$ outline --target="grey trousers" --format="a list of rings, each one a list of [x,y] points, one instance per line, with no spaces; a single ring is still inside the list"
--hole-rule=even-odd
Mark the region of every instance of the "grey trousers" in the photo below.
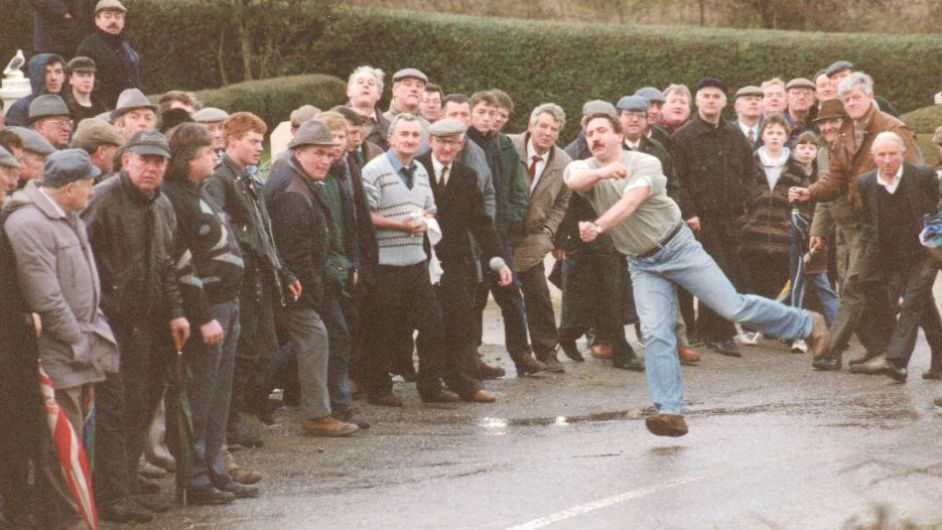
[[[330,415],[331,409],[328,388],[328,368],[329,346],[327,329],[319,314],[313,309],[294,305],[279,309],[276,317],[279,321],[279,329],[285,332],[297,359],[302,414],[305,418],[314,419]]]

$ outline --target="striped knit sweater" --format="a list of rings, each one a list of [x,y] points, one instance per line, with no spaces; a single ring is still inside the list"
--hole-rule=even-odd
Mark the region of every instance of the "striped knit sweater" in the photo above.
[[[382,156],[376,157],[362,168],[362,182],[371,211],[387,219],[401,220],[410,217],[413,213],[423,210],[434,214],[436,210],[433,193],[429,183],[429,177],[423,165],[412,161],[415,168],[412,190],[407,187],[397,170],[399,160],[393,161],[394,156],[391,151]],[[380,265],[405,266],[421,263],[427,259],[423,244],[424,237],[395,230],[381,229],[377,228],[376,232]]]

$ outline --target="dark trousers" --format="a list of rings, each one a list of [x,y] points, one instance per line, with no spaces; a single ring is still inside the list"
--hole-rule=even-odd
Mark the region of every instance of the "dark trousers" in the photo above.
[[[190,373],[187,389],[191,412],[193,429],[193,448],[189,487],[204,487],[213,484],[218,487],[227,485],[231,480],[224,465],[222,447],[226,440],[226,431],[232,388],[236,349],[239,333],[239,308],[237,299],[214,305],[211,309],[213,318],[223,327],[224,338],[221,343],[210,346],[204,343],[198,329],[188,340],[184,353],[184,358]]]
[[[273,386],[274,374],[284,361],[275,331],[273,297],[272,289],[264,271],[258,267],[252,258],[246,257],[243,283],[239,298],[240,318],[240,335],[236,351],[236,360],[229,416],[230,426],[238,421],[246,399],[258,401],[266,399]]]
[[[741,255],[743,267],[742,274],[743,293],[754,294],[775,300],[790,277],[789,266],[789,258],[785,256],[777,256],[769,254],[750,253]]]
[[[107,375],[107,379],[96,387],[95,465],[93,474],[96,502],[104,504],[138,492],[137,468],[139,459],[142,454],[147,431],[163,394],[168,356],[173,352],[167,322],[159,318],[145,318],[139,322],[123,325],[111,324],[121,357],[120,373]]]
[[[325,291],[323,306],[320,315],[327,330],[329,346],[328,367],[328,388],[332,410],[341,410],[352,406],[352,396],[349,389],[348,380],[352,343],[350,329],[348,322],[350,314],[353,310],[352,299],[344,292],[344,287],[338,284],[331,284]]]
[[[555,316],[546,277],[544,264],[541,260],[538,264],[528,270],[519,272],[522,292],[525,306],[525,312],[532,349],[538,359],[544,359],[554,354],[559,342],[558,340]]]
[[[446,373],[445,382],[451,389],[463,397],[469,396],[482,387],[477,354],[477,339],[474,333],[474,304],[473,293],[477,283],[474,268],[474,262],[469,260],[442,261],[443,275],[435,290],[442,308],[444,327],[444,343],[446,347]]]
[[[530,351],[527,333],[527,321],[519,276],[508,262],[508,266],[514,271],[514,281],[512,285],[506,288],[499,287],[496,282],[496,273],[490,271],[486,262],[482,262],[481,266],[484,273],[484,279],[475,287],[475,318],[474,322],[478,345],[482,344],[483,326],[483,313],[488,301],[488,294],[492,294],[501,311],[504,324],[506,348],[511,358],[516,361],[528,355]]]
[[[445,364],[442,312],[431,284],[427,261],[415,265],[405,266],[379,266],[369,296],[367,321],[370,327],[364,330],[368,335],[368,360],[363,385],[370,396],[388,395],[392,388],[392,382],[389,374],[392,358],[415,330],[419,331],[416,344],[420,364],[417,376],[417,387],[421,397],[433,397],[441,391]]]
[[[713,222],[701,219],[702,230],[698,237],[703,248],[735,286],[740,286],[741,282],[740,265],[737,253],[738,240],[735,236],[735,231],[731,224],[724,221],[720,222]],[[723,318],[705,304],[699,304],[699,309],[696,329],[700,339],[710,341],[721,341],[734,339],[736,333],[736,329],[733,323]],[[787,272],[787,260],[785,264]]]
[[[919,326],[923,327],[927,339],[933,352],[933,358],[937,357],[938,349],[931,347],[942,342],[942,323],[935,305],[931,290],[939,269],[937,265],[926,256],[894,258],[887,256],[883,265],[876,271],[866,264],[862,273],[863,287],[878,322],[895,322],[895,326],[880,328],[882,334],[881,339],[888,344],[886,357],[888,361],[903,367],[907,366],[914,349]],[[901,299],[898,318],[894,319],[896,300]],[[887,296],[887,285],[892,286],[890,290],[891,296]]]

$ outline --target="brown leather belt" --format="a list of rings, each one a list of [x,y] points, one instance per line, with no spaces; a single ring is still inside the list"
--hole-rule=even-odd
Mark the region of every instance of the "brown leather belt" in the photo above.
[[[681,222],[654,246],[650,249],[636,256],[639,259],[644,259],[652,256],[657,252],[664,248],[680,231],[684,224],[683,220]]]

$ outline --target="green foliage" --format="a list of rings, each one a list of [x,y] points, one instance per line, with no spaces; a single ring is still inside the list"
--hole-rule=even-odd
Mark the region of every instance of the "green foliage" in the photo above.
[[[930,137],[936,128],[942,125],[942,105],[932,105],[912,111],[901,116],[901,118],[914,132],[921,133],[927,133]]]
[[[205,106],[219,107],[230,112],[239,111],[247,111],[255,113],[272,128],[279,122],[287,120],[291,111],[305,104],[311,104],[325,110],[336,105],[344,103],[346,86],[345,82],[333,76],[312,74],[251,81],[235,84],[219,89],[199,91],[195,94]]]

